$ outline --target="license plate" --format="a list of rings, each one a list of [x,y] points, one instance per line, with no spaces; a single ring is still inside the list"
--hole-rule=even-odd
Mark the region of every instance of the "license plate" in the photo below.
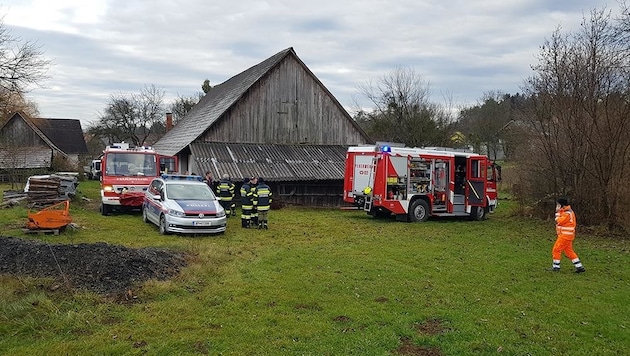
[[[193,221],[193,226],[211,226],[211,222],[209,221]]]

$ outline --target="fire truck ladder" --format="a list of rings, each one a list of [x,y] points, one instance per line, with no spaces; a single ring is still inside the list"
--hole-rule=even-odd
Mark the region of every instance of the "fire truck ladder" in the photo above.
[[[370,194],[365,197],[364,208],[364,210],[368,212],[371,211],[372,205],[372,195]]]
[[[364,207],[364,211],[370,212],[372,210],[373,200],[374,180],[377,162],[377,158],[375,157],[376,158],[372,158],[372,168],[368,177],[368,187],[370,187],[372,191],[371,190],[369,194],[366,194],[365,198]]]

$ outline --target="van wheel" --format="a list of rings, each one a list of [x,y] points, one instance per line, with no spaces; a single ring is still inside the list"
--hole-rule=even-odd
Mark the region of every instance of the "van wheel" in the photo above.
[[[486,209],[483,207],[475,206],[477,207],[472,207],[471,214],[471,216],[470,216],[472,220],[481,221],[486,219]]]
[[[142,210],[142,218],[143,222],[148,223],[149,223],[149,218],[148,220],[147,212],[145,207],[143,207]]]
[[[159,225],[159,233],[162,235],[168,235],[169,233],[168,229],[167,228],[165,219],[164,215],[162,215],[160,216]]]
[[[421,199],[418,199],[413,202],[409,211],[409,217],[410,221],[415,222],[424,222],[428,220],[429,216],[429,207],[427,202]]]

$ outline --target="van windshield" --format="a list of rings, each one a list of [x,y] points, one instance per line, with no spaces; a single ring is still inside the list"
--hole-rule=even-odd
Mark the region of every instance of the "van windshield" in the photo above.
[[[216,199],[212,191],[207,185],[203,184],[166,184],[166,190],[167,198],[174,200],[195,200],[212,201]]]

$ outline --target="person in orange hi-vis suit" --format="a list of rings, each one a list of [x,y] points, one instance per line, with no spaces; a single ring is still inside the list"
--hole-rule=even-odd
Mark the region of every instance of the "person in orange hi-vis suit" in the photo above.
[[[561,256],[563,252],[572,262],[575,268],[575,273],[583,273],[585,270],[578,256],[573,249],[572,245],[575,237],[576,227],[576,217],[566,198],[560,198],[556,200],[556,211],[555,216],[557,239],[552,249],[552,254],[553,262],[551,271],[560,271]]]

